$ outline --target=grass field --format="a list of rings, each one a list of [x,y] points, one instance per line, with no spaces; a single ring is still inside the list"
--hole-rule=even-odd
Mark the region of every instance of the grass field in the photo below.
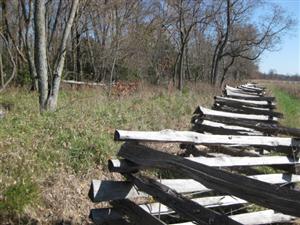
[[[90,202],[87,196],[91,179],[120,179],[119,175],[109,173],[106,168],[106,160],[113,157],[121,144],[113,141],[114,129],[158,130],[166,129],[189,130],[191,116],[197,105],[210,106],[213,102],[213,96],[222,92],[204,84],[200,84],[185,89],[182,93],[162,87],[155,87],[140,85],[138,89],[124,96],[115,95],[108,97],[103,89],[86,89],[74,90],[67,88],[60,91],[59,106],[57,112],[40,115],[38,109],[38,95],[21,89],[12,89],[8,90],[0,96],[0,103],[12,103],[13,107],[0,122],[0,220],[8,224],[49,224],[67,222],[74,224],[81,224],[86,222],[90,209],[96,206]],[[278,105],[278,110],[284,113],[285,118],[281,123],[291,127],[300,127],[300,101],[297,86],[283,85],[279,83],[267,83],[268,88],[277,99]]]
[[[107,179],[118,175],[110,175],[106,169],[106,162],[108,158],[114,156],[120,144],[113,141],[113,134],[115,129],[159,130],[166,129],[188,130],[190,126],[190,121],[193,111],[198,104],[210,106],[217,91],[207,85],[201,85],[187,89],[182,93],[159,87],[140,86],[138,90],[126,96],[120,97],[116,96],[108,97],[102,89],[62,90],[60,94],[58,112],[40,115],[38,109],[38,97],[36,93],[32,93],[19,89],[12,89],[1,95],[0,102],[8,102],[14,104],[13,108],[0,123],[0,191],[0,221],[9,221],[13,223],[24,223],[38,221],[42,224],[65,220],[80,224],[87,219],[89,208],[93,206],[87,198],[89,183],[92,178]]]
[[[295,127],[300,128],[300,83],[298,82],[291,83],[279,82],[275,82],[277,83],[273,83],[270,87],[278,103],[278,110],[282,112],[284,115],[284,119],[280,122],[284,125],[291,127]]]

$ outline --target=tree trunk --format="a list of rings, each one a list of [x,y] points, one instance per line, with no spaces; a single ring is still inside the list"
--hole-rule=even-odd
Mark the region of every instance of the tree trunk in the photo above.
[[[115,33],[116,31],[115,38],[115,46],[116,44],[114,51],[113,61],[111,70],[110,74],[109,87],[109,95],[111,95],[111,91],[112,87],[113,79],[115,68],[116,63],[119,49],[120,42],[119,44],[119,38],[121,34],[121,30],[120,19],[118,14],[118,10],[116,7],[115,12]]]
[[[30,40],[30,34],[31,22],[33,18],[34,5],[34,1],[30,1],[27,7],[26,2],[23,0],[19,2],[21,2],[22,12],[24,18],[25,24],[25,33],[23,43],[24,41],[24,47],[26,59],[28,65],[31,81],[31,86],[30,90],[33,91],[38,89],[38,83],[36,69],[34,63],[34,56],[32,44]],[[20,35],[22,36],[21,32]]]
[[[7,51],[12,68],[12,71],[10,76],[8,76],[8,79],[4,79],[4,74],[2,61],[1,60],[1,64],[2,64],[0,69],[2,74],[3,79],[3,81],[1,77],[1,79],[2,85],[0,89],[0,92],[2,92],[10,83],[15,77],[17,70],[16,65],[12,52],[10,51],[10,47],[8,42],[4,35],[0,32],[0,36],[4,43],[7,49]],[[2,60],[2,58],[0,59]]]
[[[211,75],[211,84],[214,85],[216,84],[218,71],[218,62],[217,55],[213,61],[212,67],[211,70],[212,68]]]
[[[38,89],[37,74],[36,69],[34,63],[34,57],[30,49],[28,49],[26,53],[27,57],[27,58],[29,69],[31,80],[31,85],[30,90],[33,91],[34,91]]]
[[[7,10],[7,6],[6,3],[7,5],[6,1],[8,0],[1,0],[2,17],[1,20],[2,32],[6,40],[9,41],[9,37],[6,25]]]
[[[26,26],[25,43],[25,45],[27,61],[29,68],[30,75],[31,79],[31,87],[30,89],[31,91],[38,90],[38,78],[36,69],[34,61],[34,53],[30,42],[29,35],[29,25],[28,23]],[[32,18],[33,7],[31,7],[30,11],[29,22],[30,24],[30,22]]]
[[[67,42],[71,29],[79,3],[79,0],[73,0],[72,5],[68,20],[65,28],[63,34],[62,41],[61,41],[58,53],[57,60],[55,64],[53,75],[53,79],[51,91],[49,96],[48,99],[47,103],[50,111],[55,111],[57,106],[57,102],[60,84],[62,74],[64,66],[65,59],[66,53],[66,48]]]
[[[216,63],[217,52],[219,47],[220,41],[215,48],[212,61],[210,75],[210,81],[211,85],[213,85],[215,81],[215,69],[216,65],[215,61]]]
[[[178,88],[181,92],[183,88],[183,63],[184,53],[183,55],[184,51],[182,46],[181,51],[179,58],[179,67],[178,82]]]
[[[32,48],[32,46],[30,46],[28,35],[29,32],[26,32],[26,51],[27,63],[28,63],[31,80],[31,87],[30,89],[31,91],[38,90],[38,78],[36,68],[34,61],[34,54]]]
[[[181,92],[182,91],[183,85],[183,67],[184,49],[184,36],[183,29],[184,31],[183,24],[183,0],[180,0],[179,9],[179,24],[180,42],[180,47],[179,58],[178,81],[178,88]]]
[[[178,63],[179,55],[178,53],[177,55],[174,66],[174,71],[172,77],[172,81],[174,88],[176,85],[176,78],[178,67],[177,68]]]
[[[95,58],[94,54],[90,41],[89,37],[87,40],[87,42],[89,55],[90,57],[93,70],[93,78],[94,82],[99,82],[101,81],[99,72],[98,67],[95,62]]]
[[[76,79],[81,81],[82,79],[81,61],[81,56],[80,39],[80,33],[78,32],[78,28],[76,28],[76,71],[78,78],[79,79]]]
[[[115,67],[117,56],[117,49],[116,52],[115,52],[113,61],[110,75],[109,86],[109,96],[111,95],[111,91],[113,82],[113,79]]]
[[[185,52],[185,58],[186,66],[187,78],[190,82],[191,78],[191,73],[189,63],[188,51],[188,47],[187,45]]]
[[[38,78],[39,94],[39,99],[40,111],[42,112],[46,110],[47,108],[48,86],[47,62],[46,49],[46,42],[45,19],[45,0],[35,0],[34,9],[34,18],[35,40],[35,56],[34,54],[35,61],[35,65]]]
[[[76,72],[76,68],[77,68],[76,64],[77,60],[76,59],[76,55],[75,51],[76,47],[75,28],[76,30],[75,26],[72,26],[71,31],[71,47],[72,61],[71,59],[72,65],[72,78],[73,80],[77,80],[78,78]]]
[[[226,75],[229,69],[233,64],[235,60],[235,59],[236,58],[232,57],[230,63],[224,68],[222,76],[220,83],[220,89],[222,87],[226,77]]]
[[[71,28],[71,39],[72,51],[71,49],[72,57],[73,69],[74,79],[78,81],[80,81],[82,80],[81,61],[81,57],[80,40],[80,36],[81,36],[78,30],[78,24],[77,26],[78,16],[76,12],[75,17],[75,21],[72,27]]]
[[[4,74],[3,67],[2,58],[2,54],[0,54],[0,76],[1,88],[0,86],[1,90],[4,86]]]
[[[61,10],[62,0],[59,0],[59,1],[55,17],[55,20],[51,31],[50,36],[48,43],[48,45],[47,49],[50,50],[50,46],[51,46],[54,34],[57,28],[58,20],[59,16],[61,12]]]
[[[217,82],[218,72],[219,63],[223,56],[222,56],[229,37],[231,23],[230,18],[231,4],[230,0],[227,0],[226,3],[227,3],[226,14],[226,27],[225,34],[222,33],[220,39],[221,37],[221,39],[217,45],[214,53],[211,71],[211,83],[212,85],[216,85]]]

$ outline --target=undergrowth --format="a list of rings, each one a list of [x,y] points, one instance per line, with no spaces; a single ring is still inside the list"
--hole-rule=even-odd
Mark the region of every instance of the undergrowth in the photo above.
[[[216,91],[207,85],[203,85],[186,90],[182,93],[168,91],[161,88],[154,88],[144,87],[129,96],[120,97],[116,96],[108,97],[102,89],[60,90],[58,110],[54,113],[39,114],[38,105],[38,95],[21,89],[12,89],[7,91],[0,96],[0,102],[8,102],[15,105],[0,122],[0,211],[1,215],[14,213],[21,214],[27,206],[34,206],[38,204],[42,204],[41,200],[43,185],[50,176],[59,176],[59,171],[63,170],[80,177],[98,165],[106,165],[107,159],[114,156],[121,143],[115,143],[113,139],[114,129],[143,130],[154,130],[169,129],[188,130],[190,126],[190,119],[195,108],[199,104],[207,106],[211,104]]]

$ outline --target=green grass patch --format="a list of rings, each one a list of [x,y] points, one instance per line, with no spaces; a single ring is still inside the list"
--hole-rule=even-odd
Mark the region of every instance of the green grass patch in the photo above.
[[[277,102],[279,112],[280,110],[284,115],[284,119],[280,122],[283,124],[290,127],[300,127],[300,99],[291,95],[285,91],[274,87],[273,92],[275,95]]]
[[[33,204],[33,203],[38,201],[39,196],[38,191],[38,186],[34,183],[29,180],[23,180],[23,182],[15,184],[10,186],[5,190],[3,194],[3,198],[0,202],[0,213],[6,215],[4,214],[22,213],[26,205]]]

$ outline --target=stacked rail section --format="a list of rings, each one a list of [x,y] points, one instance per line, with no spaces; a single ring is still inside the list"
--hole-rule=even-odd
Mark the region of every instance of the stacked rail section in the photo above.
[[[140,224],[149,225],[164,224],[181,225],[204,224],[265,224],[294,223],[300,216],[300,192],[297,184],[300,180],[299,165],[300,129],[284,127],[278,121],[284,116],[276,110],[275,98],[265,96],[265,88],[251,83],[235,87],[226,86],[223,96],[216,96],[212,110],[198,105],[192,118],[192,131],[165,130],[161,131],[135,131],[115,130],[115,140],[124,142],[117,155],[118,159],[109,160],[108,167],[111,172],[121,173],[124,177],[124,181],[100,180],[92,180],[89,196],[94,203],[109,202],[109,207],[91,209],[90,217],[95,224]],[[153,144],[153,142],[166,143],[178,143],[184,153],[180,155],[171,154],[164,148],[170,144]],[[160,178],[153,178],[156,174]]]

